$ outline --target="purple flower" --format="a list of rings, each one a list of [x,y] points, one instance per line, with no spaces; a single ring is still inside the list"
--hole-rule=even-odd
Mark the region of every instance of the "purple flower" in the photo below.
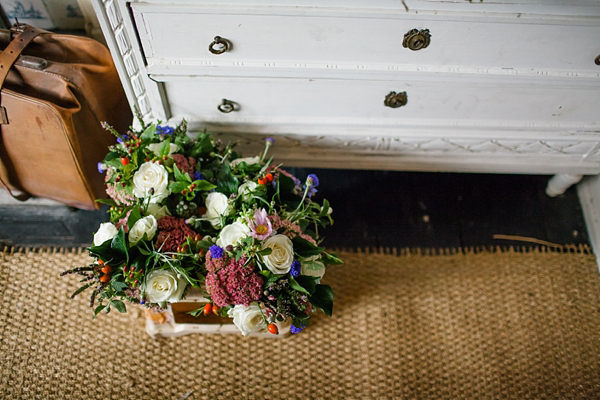
[[[213,259],[217,259],[222,258],[224,254],[224,250],[219,246],[215,245],[212,245],[209,249],[211,256]]]
[[[309,174],[307,178],[306,184],[312,187],[318,187],[319,185],[319,181],[318,177],[314,174]]]
[[[262,209],[257,209],[254,214],[253,220],[248,220],[248,225],[251,230],[251,236],[259,240],[263,240],[271,236],[273,232],[271,221],[268,218],[266,210]]]
[[[102,162],[98,162],[97,167],[99,173],[103,173],[107,170],[106,169],[103,163]]]
[[[300,275],[301,269],[301,264],[299,261],[295,260],[292,263],[290,270],[290,274],[292,277],[296,277]]]
[[[124,135],[126,134],[122,135],[120,136],[122,137],[117,138],[117,142],[119,143],[123,143],[125,141],[129,139],[128,135]]]
[[[270,137],[265,139],[266,143],[270,145],[274,143],[275,139],[274,141],[274,138]]]
[[[204,178],[202,173],[198,171],[194,172],[194,174],[193,179],[196,180],[203,180]]]
[[[156,129],[156,134],[169,135],[173,134],[175,130],[173,127],[167,126],[157,126]]]
[[[292,334],[296,334],[302,332],[305,328],[304,324],[299,327],[295,326],[296,325],[291,325],[290,330],[290,331]]]

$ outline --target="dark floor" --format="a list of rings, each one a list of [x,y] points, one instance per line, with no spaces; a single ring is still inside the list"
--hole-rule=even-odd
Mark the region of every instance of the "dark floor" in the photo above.
[[[290,168],[290,172],[302,179],[309,173],[316,173],[321,181],[316,199],[325,198],[329,200],[334,210],[335,225],[326,229],[324,245],[328,247],[353,248],[379,247],[400,248],[461,248],[511,244],[530,245],[522,242],[493,239],[496,234],[520,236],[560,244],[588,244],[588,238],[579,201],[574,187],[559,197],[549,199],[544,192],[549,176],[433,173],[311,169]],[[89,245],[99,224],[108,219],[105,211],[88,212],[61,206],[25,205],[0,205],[0,244],[23,246],[76,246]]]

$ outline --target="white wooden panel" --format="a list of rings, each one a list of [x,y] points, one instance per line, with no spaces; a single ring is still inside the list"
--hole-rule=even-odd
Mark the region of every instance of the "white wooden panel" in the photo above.
[[[338,70],[402,70],[407,65],[445,67],[470,67],[466,72],[485,73],[509,70],[546,74],[554,70],[600,77],[600,68],[593,62],[600,50],[600,18],[576,19],[562,19],[543,17],[515,17],[510,19],[486,16],[478,19],[450,14],[422,15],[366,14],[349,11],[332,15],[318,10],[300,12],[293,10],[279,11],[270,15],[256,14],[257,10],[244,10],[242,15],[228,9],[208,9],[200,7],[160,7],[134,4],[138,28],[151,73],[158,72],[176,74],[190,72],[184,67],[228,67],[238,69],[263,67],[266,71],[275,67],[301,70],[322,69],[333,75]],[[402,46],[404,34],[414,28],[431,30],[431,44],[425,49],[412,51]],[[231,50],[219,55],[211,54],[207,47],[217,35],[227,39],[233,44]]]
[[[453,126],[459,121],[475,126],[484,122],[487,126],[501,127],[509,123],[520,123],[524,126],[535,127],[536,123],[549,125],[560,124],[596,129],[600,106],[597,101],[598,89],[594,87],[569,87],[510,84],[506,83],[481,83],[414,80],[389,82],[385,81],[359,81],[304,79],[214,78],[181,78],[167,79],[165,86],[173,114],[183,117],[200,119],[229,124],[244,122],[272,124],[285,124],[296,123],[366,125],[413,124],[424,125]],[[408,105],[395,109],[384,106],[384,99],[391,91],[407,93]],[[221,113],[217,108],[223,98],[233,101],[239,105],[239,110],[227,114]]]

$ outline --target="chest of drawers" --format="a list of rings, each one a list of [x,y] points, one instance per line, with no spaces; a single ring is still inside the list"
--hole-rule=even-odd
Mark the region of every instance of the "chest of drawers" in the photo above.
[[[600,174],[600,3],[590,0],[537,2],[533,0],[482,2],[414,0],[316,1],[263,0],[218,2],[201,0],[95,0],[95,8],[119,69],[131,104],[137,106],[147,118],[176,122],[185,117],[192,128],[205,129],[242,142],[248,150],[255,151],[267,136],[276,137],[278,161],[298,166],[449,171],[566,174]]]

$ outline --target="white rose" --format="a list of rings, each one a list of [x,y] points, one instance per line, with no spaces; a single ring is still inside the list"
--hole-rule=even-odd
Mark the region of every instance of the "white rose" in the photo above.
[[[134,245],[142,239],[145,233],[147,235],[147,239],[150,240],[154,237],[157,229],[157,219],[151,215],[140,219],[136,221],[129,231],[129,241],[131,245]]]
[[[290,271],[291,265],[294,260],[293,247],[292,241],[287,236],[280,234],[278,234],[267,239],[263,244],[263,249],[269,248],[273,251],[268,255],[262,256],[262,260],[270,271],[275,274],[284,274]]]
[[[250,306],[236,305],[228,311],[228,316],[233,318],[233,321],[236,326],[241,331],[242,335],[247,336],[254,332],[264,331],[267,328],[266,323],[260,308],[256,303],[252,303]]]
[[[319,255],[309,257],[301,262],[301,274],[304,275],[322,278],[325,273],[325,266],[321,260]]]
[[[208,194],[205,203],[207,210],[203,217],[209,220],[212,225],[216,228],[220,228],[221,224],[220,220],[221,216],[228,215],[229,211],[229,204],[227,196],[221,193],[217,192],[213,192]]]
[[[147,208],[146,213],[148,215],[153,215],[157,220],[165,216],[167,216],[171,215],[167,207],[165,206],[158,206],[160,205],[154,203],[150,203]]]
[[[240,240],[248,236],[251,231],[249,227],[243,223],[238,221],[233,223],[226,226],[221,230],[220,235],[216,243],[216,244],[222,248],[226,248],[229,244],[233,246]]]
[[[230,162],[230,167],[234,167],[243,162],[244,162],[248,165],[251,165],[256,164],[260,162],[260,157],[258,156],[254,156],[256,157],[252,157],[238,158]]]
[[[147,149],[148,148],[158,156],[160,156],[160,147],[163,145],[160,143],[154,143],[147,145]],[[169,150],[168,154],[169,156],[174,153],[178,151],[179,151],[180,147],[176,144],[170,143],[169,146]]]
[[[238,195],[242,196],[243,200],[248,200],[252,198],[252,193],[258,186],[259,185],[255,182],[251,181],[248,181],[244,183],[238,188]]]
[[[119,233],[117,229],[111,222],[107,222],[101,224],[97,232],[94,234],[93,241],[94,246],[99,246],[104,243],[104,242],[113,238]]]
[[[133,193],[136,197],[147,197],[151,188],[155,191],[151,198],[150,203],[158,203],[168,196],[169,192],[168,187],[168,172],[162,165],[150,161],[143,163],[135,173],[133,179],[134,186]]]
[[[182,296],[186,286],[186,280],[182,277],[178,279],[174,272],[165,270],[153,270],[146,276],[146,301],[153,303],[157,303],[170,302],[168,303],[178,302]]]

